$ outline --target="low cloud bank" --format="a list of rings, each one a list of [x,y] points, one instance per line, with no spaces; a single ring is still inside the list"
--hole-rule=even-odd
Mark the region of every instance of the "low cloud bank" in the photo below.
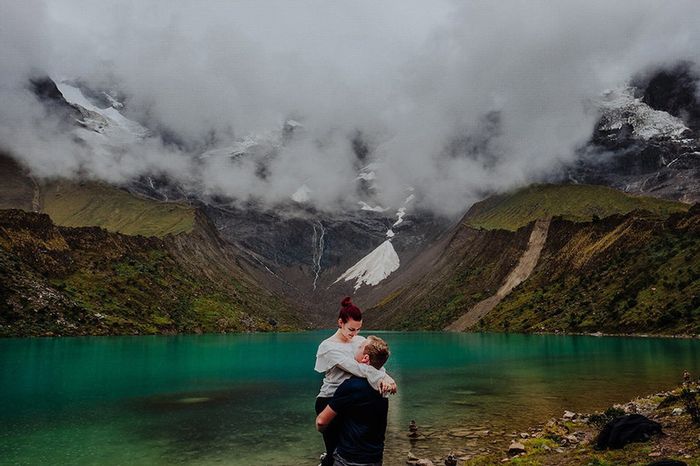
[[[588,139],[598,116],[591,102],[604,90],[622,85],[639,71],[681,60],[700,62],[700,31],[696,26],[700,5],[697,1],[571,1],[455,2],[287,1],[197,2],[148,1],[136,2],[33,1],[4,3],[0,23],[0,147],[20,159],[39,176],[90,177],[120,183],[141,175],[164,175],[194,190],[271,203],[287,200],[303,184],[310,189],[310,201],[323,210],[356,206],[358,167],[375,161],[376,202],[386,206],[400,206],[412,186],[424,207],[446,215],[457,214],[485,193],[544,179],[575,158],[575,150]],[[28,78],[43,74],[59,79],[81,79],[93,88],[117,90],[124,99],[126,116],[151,128],[156,136],[99,152],[83,143],[28,90]],[[198,158],[203,151],[229,145],[235,139],[280,129],[289,118],[303,126],[274,150],[274,155],[235,161],[220,157]],[[365,158],[359,160],[352,139],[370,149]]]

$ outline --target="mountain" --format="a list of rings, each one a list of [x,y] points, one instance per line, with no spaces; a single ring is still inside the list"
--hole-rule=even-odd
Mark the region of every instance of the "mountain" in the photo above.
[[[601,115],[589,143],[581,150],[576,163],[566,170],[565,180],[572,182],[605,185],[628,192],[692,203],[700,202],[700,100],[697,89],[699,78],[691,63],[682,62],[675,65],[656,69],[636,77],[624,88],[608,90],[596,104],[600,109]]]
[[[542,303],[533,298],[538,292],[567,297],[570,301],[567,311],[583,312],[593,304],[599,313],[607,308],[608,287],[626,288],[632,274],[643,273],[648,279],[641,288],[629,288],[616,298],[622,312],[636,313],[642,294],[660,280],[682,283],[689,290],[684,300],[672,293],[659,293],[658,299],[661,306],[693,306],[697,298],[700,284],[694,270],[700,271],[700,260],[695,249],[699,217],[697,209],[680,203],[631,196],[605,187],[578,185],[539,185],[488,199],[474,205],[457,226],[394,277],[383,284],[384,298],[366,313],[366,325],[371,328],[414,329],[489,330],[517,329],[523,331],[554,330],[572,330],[554,319],[549,324],[542,319],[530,318],[528,326],[512,322],[512,317]],[[668,330],[660,325],[651,324],[644,326],[618,327],[618,331],[662,332]],[[588,278],[595,270],[607,271],[605,264],[615,253],[616,274],[602,272],[597,283]],[[582,281],[590,287],[580,296],[577,283]],[[594,331],[597,325],[584,325],[576,328]],[[562,308],[553,306],[547,312],[565,312]],[[616,330],[613,319],[604,330]],[[668,270],[668,276],[661,277],[659,270]]]
[[[371,160],[367,143],[359,132],[352,136],[351,146],[356,156],[356,188],[361,199],[355,208],[340,213],[317,210],[308,201],[312,192],[306,184],[302,185],[285,200],[273,205],[252,202],[244,203],[221,194],[212,195],[201,187],[184,185],[162,176],[146,176],[124,183],[121,187],[133,195],[129,201],[137,198],[167,203],[171,219],[157,218],[166,214],[153,212],[155,219],[141,208],[129,210],[136,212],[142,221],[156,223],[154,230],[144,230],[136,218],[126,219],[116,207],[125,200],[99,194],[102,188],[94,184],[82,183],[77,191],[68,192],[74,184],[57,181],[41,190],[47,194],[41,208],[61,225],[74,226],[97,225],[123,233],[135,233],[119,223],[138,224],[138,234],[157,234],[164,223],[180,222],[185,229],[189,222],[185,213],[188,208],[198,208],[216,227],[220,236],[245,256],[250,265],[250,272],[264,287],[287,297],[322,326],[332,322],[342,296],[353,294],[359,303],[369,303],[372,286],[363,277],[386,277],[412,258],[451,225],[453,221],[416,208],[416,196],[408,186],[403,203],[394,207],[380,206],[376,200],[375,171],[381,167]],[[124,108],[110,92],[95,90],[80,81],[55,82],[49,78],[43,78],[41,88],[51,92],[34,92],[49,108],[71,109],[70,119],[76,122],[71,131],[95,152],[115,150],[134,141],[159,135],[124,116]],[[194,165],[247,163],[255,166],[255,175],[263,181],[280,150],[304,132],[303,123],[290,119],[279,128],[226,141],[214,140],[194,158]],[[381,266],[377,262],[364,260],[378,248],[393,254],[393,265],[378,275],[376,270],[358,270],[362,265]]]
[[[394,328],[467,328],[501,307],[534,275],[547,250],[558,217],[575,225],[592,224],[615,215],[637,215],[632,211],[642,209],[660,218],[687,210],[687,206],[662,199],[692,203],[700,199],[697,102],[693,67],[680,65],[639,75],[623,88],[606,91],[594,105],[601,117],[587,145],[581,149],[576,163],[564,170],[566,186],[536,185],[517,192],[492,196],[474,205],[463,219],[441,217],[419,209],[420,194],[407,185],[404,200],[391,207],[378,204],[377,172],[381,169],[370,140],[359,132],[348,136],[355,156],[357,207],[334,212],[318,210],[310,202],[314,194],[312,179],[275,203],[246,202],[156,173],[129,179],[116,186],[87,181],[35,180],[15,165],[0,182],[0,207],[47,213],[59,227],[102,227],[110,232],[156,238],[169,244],[176,238],[193,238],[198,224],[211,233],[189,243],[193,250],[199,240],[211,259],[218,247],[235,257],[233,272],[267,293],[281,297],[303,316],[301,325],[326,326],[334,320],[340,298],[350,294],[361,307],[374,309],[368,313],[368,323]],[[190,147],[175,134],[130,119],[120,92],[92,88],[84,80],[60,81],[45,78],[33,80],[30,87],[49,112],[59,115],[68,133],[95,154],[118,153],[152,139],[185,149],[192,155],[192,171],[235,163],[254,167],[256,181],[264,182],[280,152],[304,134],[303,119],[288,119],[277,129],[234,137],[217,134],[201,146]],[[448,151],[477,153],[488,148],[490,138],[499,133],[500,115],[493,113],[485,116],[484,132],[449,145]],[[653,196],[658,199],[624,196],[616,190]],[[0,158],[0,164],[13,164],[6,158]],[[191,260],[188,267],[200,267]]]

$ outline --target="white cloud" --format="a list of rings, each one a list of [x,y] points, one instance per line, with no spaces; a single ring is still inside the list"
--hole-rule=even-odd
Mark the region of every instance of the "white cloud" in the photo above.
[[[409,185],[422,195],[423,205],[444,213],[459,213],[484,190],[497,190],[539,179],[574,157],[574,148],[589,136],[596,117],[585,109],[586,102],[649,66],[681,59],[700,61],[699,1],[627,0],[466,2],[434,1],[244,1],[230,2],[144,1],[85,1],[19,2],[0,0],[0,98],[0,145],[21,158],[40,175],[88,175],[115,181],[153,170],[201,186],[205,191],[278,202],[306,183],[312,193],[310,201],[325,209],[352,204],[356,171],[348,137],[360,131],[369,138],[381,168],[375,171],[381,205],[401,205]],[[118,85],[127,97],[128,116],[155,127],[167,128],[188,143],[186,148],[198,147],[213,134],[218,141],[279,127],[287,117],[299,118],[304,126],[303,135],[280,151],[264,181],[255,176],[257,168],[253,162],[232,163],[215,158],[197,168],[187,152],[164,148],[153,139],[112,154],[92,153],[74,142],[25,91],[27,76],[38,71],[61,77],[78,77],[102,86]],[[488,143],[466,155],[458,150],[447,156],[446,147],[455,140],[484,133],[484,114],[499,110],[501,126]]]

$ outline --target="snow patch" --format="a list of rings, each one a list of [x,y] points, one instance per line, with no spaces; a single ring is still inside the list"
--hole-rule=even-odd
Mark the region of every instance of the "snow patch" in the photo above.
[[[109,141],[104,141],[93,138],[92,142],[105,143],[103,142],[126,143],[133,143],[148,136],[149,131],[140,124],[125,117],[114,107],[102,109],[91,103],[84,95],[80,89],[63,81],[55,80],[57,87],[67,102],[75,106],[80,107],[87,112],[82,112],[83,118],[82,124],[91,131],[104,135]]]
[[[221,147],[209,150],[203,153],[198,157],[201,159],[207,159],[213,157],[230,157],[235,158],[246,154],[250,154],[259,148],[273,149],[280,146],[279,137],[270,132],[258,134],[251,134],[233,142],[230,146]]]
[[[406,209],[407,208],[403,207],[399,209],[398,210],[396,214],[398,219],[397,220],[392,226],[392,228],[397,226],[403,222],[403,218],[406,214]]]
[[[380,206],[377,206],[373,207],[363,201],[359,201],[358,203],[361,207],[361,211],[362,210],[377,212],[381,212],[379,213],[386,211],[387,209]]]
[[[310,199],[310,195],[311,191],[305,183],[293,193],[291,197],[294,202],[301,203],[307,203]]]
[[[392,238],[396,235],[395,234],[392,229],[388,229],[390,230],[387,230],[386,235],[388,238]]]
[[[386,240],[379,246],[349,269],[337,279],[334,283],[342,280],[347,281],[356,279],[354,287],[356,291],[364,284],[372,286],[376,285],[386,278],[393,272],[399,268],[400,263],[399,258],[390,240]]]
[[[374,171],[371,171],[367,173],[362,172],[358,175],[357,179],[361,179],[367,181],[371,181],[375,179],[376,175]]]

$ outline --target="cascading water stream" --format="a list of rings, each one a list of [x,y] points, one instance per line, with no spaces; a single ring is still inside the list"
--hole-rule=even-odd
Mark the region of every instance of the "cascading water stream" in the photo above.
[[[313,270],[315,275],[313,283],[313,289],[315,290],[317,286],[317,282],[321,269],[321,261],[323,253],[325,229],[320,221],[317,221],[312,224],[313,228],[313,235],[312,239],[313,251],[312,259],[313,265]]]

